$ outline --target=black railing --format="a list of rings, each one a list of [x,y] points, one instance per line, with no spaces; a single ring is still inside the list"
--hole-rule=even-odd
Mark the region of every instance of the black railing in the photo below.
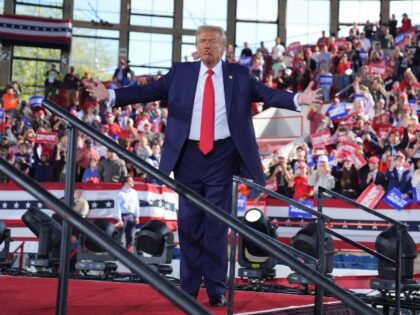
[[[176,288],[155,271],[140,260],[138,256],[132,254],[127,251],[118,243],[97,226],[78,215],[74,210],[64,203],[59,200],[33,180],[28,177],[16,169],[0,157],[0,171],[21,187],[43,203],[47,208],[52,210],[62,217],[66,221],[106,250],[112,255],[120,261],[132,271],[148,282],[180,308],[189,314],[211,314],[204,307],[196,302],[191,296]],[[61,306],[60,315],[66,313],[66,303]],[[59,293],[67,290],[67,282],[63,283],[64,288]],[[60,256],[60,270],[62,265]],[[55,312],[58,312],[58,304]],[[61,296],[58,300],[62,300]]]
[[[395,265],[396,269],[395,288],[395,314],[400,314],[401,302],[401,273],[402,245],[402,237],[403,231],[407,229],[407,226],[403,223],[371,209],[355,201],[333,191],[320,186],[318,190],[319,196],[318,203],[320,212],[322,212],[323,196],[328,195],[341,200],[374,216],[378,217],[387,222],[396,226],[397,230],[397,236],[396,261],[390,258],[373,251],[368,248],[345,237],[340,235],[332,230],[328,230],[328,233],[343,240],[364,251],[378,258]]]
[[[235,218],[237,213],[238,183],[243,183],[249,187],[265,194],[273,198],[286,202],[286,203],[311,214],[317,218],[318,231],[318,247],[317,274],[310,269],[306,267],[304,272],[288,262],[282,257],[275,256],[277,260],[282,262],[308,279],[316,285],[315,297],[314,314],[323,314],[323,305],[324,289],[328,290],[331,294],[341,300],[349,306],[355,308],[353,295],[334,284],[325,275],[325,259],[324,250],[325,228],[325,222],[329,222],[333,219],[319,211],[316,211],[294,200],[272,191],[247,179],[236,176],[233,177],[233,185],[232,214]],[[233,304],[234,296],[233,292],[234,280],[234,273],[231,271],[229,275],[229,288],[228,315],[233,314]],[[235,264],[236,248],[236,232],[232,231],[231,251],[230,260],[230,268],[232,269]],[[283,243],[283,252],[294,259],[296,249],[290,248]],[[266,235],[265,236],[266,242],[273,243],[271,242],[281,243]],[[322,285],[318,279],[319,277],[328,282],[328,286]],[[368,307],[370,313],[373,314],[378,311]]]
[[[264,250],[283,262],[321,287],[326,289],[336,297],[341,300],[361,314],[371,315],[379,313],[350,293],[334,284],[327,278],[323,275],[319,275],[307,269],[304,264],[294,257],[275,240],[268,240],[259,233],[244,224],[237,219],[232,217],[221,209],[212,204],[201,196],[184,185],[172,179],[132,153],[125,150],[118,144],[106,136],[101,134],[94,129],[73,116],[68,111],[48,100],[44,100],[42,104],[48,110],[58,116],[63,118],[69,122],[71,126],[80,130],[93,139],[103,144],[111,150],[115,152],[122,158],[131,163],[173,190],[186,199],[195,206],[218,219],[240,234],[244,238],[251,241]],[[291,204],[315,215],[316,211],[303,206],[292,200]],[[59,211],[58,207],[62,203],[56,203],[52,209],[61,215],[66,219],[68,215],[67,211]],[[78,228],[83,219],[79,217],[77,221],[74,215],[70,223]],[[144,279],[146,279],[161,292],[169,297],[174,293],[161,290],[156,286],[155,282],[149,281],[150,277]],[[120,247],[116,258],[130,255]],[[69,161],[74,158],[74,153],[66,158]],[[118,252],[114,248],[111,254]],[[176,304],[182,307],[182,302],[175,300],[181,304]],[[327,217],[320,214],[321,217],[327,218]],[[191,302],[190,298],[186,301]],[[123,258],[127,261],[127,257]],[[107,249],[106,243],[104,246]]]

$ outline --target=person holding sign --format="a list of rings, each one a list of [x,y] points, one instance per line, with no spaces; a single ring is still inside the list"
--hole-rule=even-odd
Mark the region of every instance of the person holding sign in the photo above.
[[[379,162],[379,158],[375,156],[371,156],[368,161],[368,165],[365,166],[361,171],[361,178],[360,191],[364,191],[372,182],[376,185],[381,185],[385,190],[386,186],[386,178],[384,173],[380,172],[378,168]]]
[[[331,189],[335,188],[335,178],[331,175],[331,171],[330,167],[328,163],[328,157],[325,155],[320,155],[318,158],[316,170],[312,170],[308,177],[308,185],[309,185],[314,187],[315,197],[317,196],[318,188],[319,186],[323,186],[324,188]]]

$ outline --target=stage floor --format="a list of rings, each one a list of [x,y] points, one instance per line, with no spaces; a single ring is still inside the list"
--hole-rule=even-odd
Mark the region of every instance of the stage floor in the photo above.
[[[83,280],[69,280],[68,315],[93,314],[103,315],[112,314],[143,314],[154,315],[167,314],[176,315],[184,313],[150,286],[146,284]],[[21,277],[15,276],[0,276],[0,314],[11,315],[49,315],[55,314],[55,307],[58,282],[56,278]],[[311,310],[314,300],[313,296],[245,291],[235,291],[234,314],[288,314],[295,309],[307,309]],[[213,314],[226,314],[226,308],[218,308],[209,306],[204,289],[202,289],[197,300],[202,304]],[[338,303],[334,298],[326,297],[324,302],[326,307],[338,307]]]

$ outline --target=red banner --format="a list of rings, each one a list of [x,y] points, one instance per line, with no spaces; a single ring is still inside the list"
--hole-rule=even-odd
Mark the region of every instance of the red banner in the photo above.
[[[353,155],[353,162],[356,169],[359,170],[364,166],[368,163],[367,162],[363,155],[359,154],[355,154],[357,155]]]
[[[348,44],[345,38],[337,38],[335,41],[335,43],[338,49],[341,50],[347,50],[348,48]]]
[[[378,63],[377,63],[369,65],[369,74],[372,75],[377,74],[384,78],[386,73],[387,68],[385,64],[382,62]]]
[[[294,55],[299,52],[300,52],[301,48],[301,44],[299,41],[297,42],[290,43],[288,47],[287,46],[287,50],[288,54],[293,53],[292,55]]]
[[[37,132],[36,134],[35,143],[42,144],[57,144],[58,140],[58,136],[56,132]]]
[[[310,136],[313,147],[324,147],[330,144],[331,144],[331,135],[329,130],[324,130],[311,135]]]
[[[340,155],[343,151],[347,151],[349,154],[354,155],[357,149],[357,145],[352,142],[346,141],[347,142],[342,142],[338,147],[338,153],[340,153]]]
[[[374,209],[375,207],[384,195],[385,193],[384,189],[380,185],[376,185],[372,182],[363,192],[356,201],[357,202],[369,208]]]

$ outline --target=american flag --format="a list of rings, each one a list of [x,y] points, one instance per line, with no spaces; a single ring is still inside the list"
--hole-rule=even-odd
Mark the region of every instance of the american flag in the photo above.
[[[67,50],[70,48],[72,36],[72,22],[68,19],[55,19],[34,17],[30,16],[14,15],[0,15],[0,39],[3,44],[28,45],[33,46],[53,48],[62,48]]]

